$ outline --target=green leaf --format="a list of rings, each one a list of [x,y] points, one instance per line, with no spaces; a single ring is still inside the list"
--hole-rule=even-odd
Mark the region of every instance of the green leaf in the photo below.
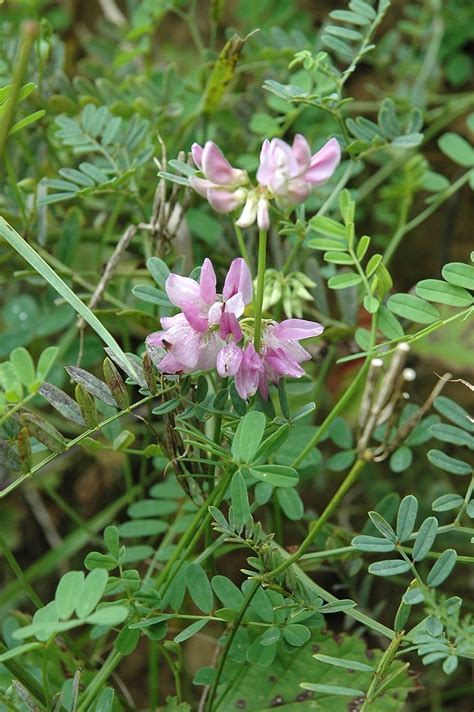
[[[304,505],[297,491],[293,488],[283,488],[279,487],[276,491],[276,498],[286,517],[293,521],[298,521],[303,517],[304,511]]]
[[[474,148],[461,136],[452,132],[448,132],[438,139],[438,145],[441,151],[449,158],[459,165],[469,168],[474,166]]]
[[[85,425],[84,419],[78,404],[68,395],[63,391],[52,384],[44,383],[40,387],[39,392],[50,404],[54,408],[65,418],[82,427]]]
[[[92,374],[82,368],[70,366],[66,366],[65,369],[73,381],[83,387],[90,394],[110,406],[117,407],[117,404],[108,386],[102,381]]]
[[[118,605],[112,605],[100,608],[86,618],[84,622],[94,625],[111,627],[117,625],[119,625],[125,621],[128,616],[129,612],[128,608],[126,606]],[[101,571],[98,569],[88,575],[89,576],[96,571]]]
[[[468,475],[472,473],[472,468],[470,464],[461,460],[452,457],[437,449],[433,449],[428,452],[428,458],[431,463],[443,470],[456,475]]]
[[[382,333],[386,338],[391,340],[400,338],[404,336],[404,331],[402,326],[398,320],[385,305],[380,305],[379,310],[378,327]]]
[[[159,306],[168,308],[172,306],[165,292],[151,285],[135,285],[132,289],[133,295],[139,299]]]
[[[207,575],[201,566],[195,563],[191,563],[186,570],[186,585],[191,598],[197,607],[204,613],[211,613],[213,606],[213,592]]]
[[[474,435],[473,435],[458,427],[457,426],[444,423],[436,423],[430,428],[432,436],[444,442],[461,446],[466,446],[472,450],[474,447]]]
[[[23,385],[27,387],[36,380],[35,366],[32,358],[28,351],[23,347],[18,347],[11,352],[10,356],[10,360],[15,370],[19,380]]]
[[[21,645],[16,646],[12,649],[8,650],[0,655],[0,664],[33,650],[44,647],[40,643],[36,642],[34,643],[29,643]]]
[[[354,260],[349,254],[345,252],[333,251],[325,252],[323,259],[327,262],[337,264],[350,265],[354,264]]]
[[[104,594],[108,579],[108,573],[103,569],[95,569],[88,574],[84,580],[76,606],[76,613],[79,618],[85,618],[94,610]]]
[[[397,473],[402,472],[408,469],[412,462],[413,458],[413,453],[411,449],[405,445],[395,450],[392,454],[389,461],[390,467],[392,471]]]
[[[433,403],[435,410],[456,425],[474,434],[474,424],[471,420],[467,411],[454,401],[444,396],[438,396]]]
[[[55,595],[56,608],[59,619],[66,620],[71,617],[82,594],[82,589],[85,577],[83,571],[70,571],[63,575],[58,584]]]
[[[412,495],[408,495],[401,500],[397,516],[397,522],[396,533],[399,541],[404,541],[410,537],[414,530],[418,511],[418,500]]]
[[[348,288],[356,286],[362,283],[362,278],[358,273],[348,271],[338,275],[331,277],[328,281],[328,287],[335,290]]]
[[[131,654],[137,646],[140,638],[140,629],[131,629],[130,627],[126,627],[121,630],[114,643],[114,648],[124,656]]]
[[[361,551],[372,552],[378,552],[382,553],[394,551],[396,548],[395,543],[384,538],[376,537],[368,535],[360,535],[353,538],[351,544],[357,549]]]
[[[423,140],[423,134],[418,132],[412,132],[412,133],[399,136],[394,139],[391,143],[392,147],[398,148],[409,149],[418,146]]]
[[[323,238],[313,238],[308,241],[308,246],[314,249],[325,251],[327,250],[335,252],[336,251],[343,253],[345,253],[347,249],[347,243],[338,238],[330,237],[325,237]]]
[[[448,493],[450,494],[443,495],[435,499],[432,504],[432,509],[437,512],[448,511],[461,507],[465,499],[460,495],[452,493]]]
[[[346,242],[346,230],[345,226],[330,218],[323,216],[316,216],[310,219],[309,224],[313,230],[326,236],[337,238]]]
[[[474,266],[463,263],[455,262],[453,263],[449,263],[443,266],[442,271],[442,275],[445,280],[451,284],[473,291],[474,289]]]
[[[250,516],[250,510],[247,489],[241,470],[237,470],[233,475],[231,482],[231,493],[232,515],[233,522],[236,528],[239,530],[243,528],[247,522]]]
[[[202,619],[196,621],[184,629],[174,638],[174,642],[179,644],[187,640],[204,628],[209,621],[208,619]]]
[[[132,521],[125,522],[118,527],[119,531],[121,537],[141,537],[156,536],[165,532],[168,528],[167,522],[156,519],[136,519]]]
[[[374,575],[383,577],[387,576],[398,575],[408,572],[410,569],[410,563],[403,560],[385,560],[371,564],[368,568],[369,573]]]
[[[318,692],[327,695],[343,696],[356,698],[357,697],[364,697],[364,692],[359,689],[336,685],[330,685],[301,682],[300,687],[314,692]]]
[[[224,576],[220,575],[217,575],[212,578],[211,584],[214,592],[224,606],[231,609],[239,610],[244,600],[244,596],[238,587],[231,580]]]
[[[444,551],[437,561],[434,564],[427,577],[427,584],[431,587],[437,587],[445,581],[451,573],[456,563],[457,557],[457,552],[453,549],[449,549]]]
[[[41,381],[45,379],[53,365],[56,359],[59,352],[59,348],[55,346],[50,346],[45,349],[41,354],[38,360],[36,374],[36,378]]]
[[[466,307],[473,303],[472,295],[468,291],[461,287],[453,285],[441,280],[433,279],[426,279],[417,283],[416,288],[416,292],[419,297],[431,301],[455,307]]]
[[[285,639],[289,644],[295,647],[299,647],[303,645],[310,639],[311,635],[310,630],[306,626],[299,624],[289,624],[284,627],[282,632]]]
[[[115,694],[113,688],[107,687],[101,691],[97,698],[96,706],[94,712],[112,712],[113,708]]]
[[[370,511],[368,514],[370,519],[372,523],[384,537],[391,541],[396,542],[397,538],[395,531],[393,529],[383,516],[381,516],[378,512],[374,511]]]
[[[299,477],[297,471],[291,467],[281,465],[265,464],[266,465],[253,466],[251,469],[251,474],[259,480],[272,485],[275,487],[293,487],[298,483]]]
[[[355,670],[373,673],[375,668],[359,661],[353,660],[349,660],[322,654],[316,654],[312,656],[317,660],[321,662],[326,663],[333,666],[340,667],[350,670]]]
[[[422,524],[416,537],[412,552],[412,557],[415,562],[423,560],[429,552],[436,538],[438,529],[438,520],[434,517],[428,517]]]
[[[147,260],[146,265],[148,270],[155,281],[160,288],[164,289],[166,281],[170,273],[169,269],[165,262],[161,259],[157,257],[151,257]]]
[[[238,461],[247,463],[251,462],[255,455],[262,440],[266,423],[266,419],[264,414],[258,411],[251,411],[244,416],[239,422],[232,444],[231,449],[233,458]]]
[[[125,362],[136,378],[135,368],[112,335],[107,330],[92,312],[76,295],[46,262],[4,219],[0,217],[0,234],[47,282],[50,286],[62,296],[66,301],[89,325],[110,348],[117,357]]]
[[[409,294],[398,293],[390,297],[387,304],[389,309],[397,315],[417,323],[424,323],[428,324],[440,319],[439,311],[432,305],[419,297]]]

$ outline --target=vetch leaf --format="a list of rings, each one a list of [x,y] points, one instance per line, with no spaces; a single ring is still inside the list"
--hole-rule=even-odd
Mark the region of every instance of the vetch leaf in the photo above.
[[[453,263],[449,263],[443,266],[442,271],[442,275],[445,280],[451,284],[473,291],[474,289],[474,266],[463,263],[455,262]]]
[[[75,401],[63,391],[52,384],[47,383],[43,383],[38,392],[50,403],[50,405],[54,408],[65,418],[73,422],[81,427],[85,425],[84,419],[82,415],[81,410]]]
[[[202,619],[196,621],[184,629],[174,638],[174,642],[179,644],[187,640],[203,629],[206,624],[208,623],[208,619]]]
[[[465,430],[453,425],[442,423],[438,423],[431,426],[431,432],[434,437],[441,441],[456,445],[466,446],[472,450],[474,447],[474,435],[467,432]]]
[[[427,577],[427,584],[431,587],[436,587],[443,583],[448,577],[456,564],[457,554],[454,549],[449,549],[444,551],[438,560],[434,564]]]
[[[197,607],[204,613],[211,613],[213,606],[213,592],[207,575],[201,566],[195,563],[191,563],[186,570],[186,585],[191,598]]]
[[[429,301],[444,304],[455,307],[465,307],[470,305],[473,301],[472,295],[468,291],[461,287],[450,284],[442,280],[432,279],[426,279],[417,283],[416,288],[416,292],[418,296]]]
[[[445,471],[458,475],[468,475],[472,473],[472,468],[470,464],[464,461],[452,457],[437,449],[433,449],[428,452],[428,460],[434,465]]]
[[[424,323],[428,324],[440,319],[440,313],[433,305],[417,296],[409,294],[403,294],[399,293],[390,297],[387,304],[390,310],[397,315],[417,323]]]
[[[291,467],[281,465],[265,464],[266,465],[252,466],[251,471],[252,475],[261,481],[268,483],[276,487],[294,487],[298,482],[299,476],[296,470]]]
[[[299,685],[304,689],[328,695],[342,696],[355,698],[364,696],[364,692],[358,689],[342,686],[320,684],[303,682]]]
[[[76,608],[76,613],[79,618],[85,618],[94,610],[104,594],[108,578],[108,573],[103,569],[93,569],[87,576],[83,582]]]
[[[344,668],[350,670],[355,670],[372,673],[375,671],[373,667],[359,661],[352,660],[348,660],[322,654],[316,654],[312,656],[317,660],[321,662],[326,663],[333,666]]]
[[[117,404],[108,386],[102,381],[84,369],[78,367],[66,366],[65,369],[73,381],[84,387],[86,391],[103,402],[110,406],[117,407]]]
[[[239,422],[232,444],[231,449],[233,458],[238,461],[248,463],[252,461],[257,451],[263,436],[266,422],[265,415],[258,411],[251,411],[244,416]]]
[[[438,396],[433,403],[435,410],[456,425],[474,434],[474,422],[472,422],[469,415],[465,409],[453,400],[444,396]]]
[[[70,571],[63,575],[58,584],[55,595],[56,608],[59,619],[66,620],[71,617],[81,596],[82,589],[85,577],[83,571]]]
[[[436,538],[438,527],[438,520],[434,517],[428,517],[422,524],[416,537],[412,552],[412,557],[415,562],[423,560],[429,552]]]
[[[402,499],[397,516],[397,522],[396,533],[399,541],[404,541],[410,537],[414,530],[418,511],[418,500],[412,495],[408,495]]]
[[[231,482],[231,492],[232,514],[233,521],[237,529],[241,529],[247,522],[250,516],[250,510],[247,489],[241,470],[237,470],[233,475]]]
[[[372,552],[387,552],[394,551],[396,548],[395,543],[384,538],[377,537],[366,535],[360,535],[353,538],[351,544],[357,549],[361,551]]]
[[[459,165],[469,168],[474,166],[474,148],[461,136],[452,132],[448,132],[441,136],[438,141],[438,145],[441,151],[452,160]]]
[[[398,575],[408,572],[410,569],[410,563],[403,560],[385,560],[371,564],[368,568],[369,573],[374,575],[383,577],[387,576]]]
[[[451,493],[449,494],[443,495],[435,499],[432,504],[432,509],[437,512],[448,511],[461,507],[465,499],[460,495]]]
[[[282,632],[285,639],[290,645],[297,647],[304,645],[310,638],[311,636],[310,630],[305,626],[300,624],[289,624],[284,627]]]
[[[335,290],[344,289],[356,286],[362,283],[362,278],[358,273],[348,271],[332,277],[328,280],[328,287]]]
[[[220,575],[217,575],[212,578],[211,584],[214,592],[224,606],[231,609],[239,610],[244,600],[244,596],[240,590],[231,580],[224,576]]]
[[[383,536],[391,541],[396,542],[397,538],[396,533],[388,522],[379,513],[371,510],[368,514],[370,519],[372,523],[379,531]]]

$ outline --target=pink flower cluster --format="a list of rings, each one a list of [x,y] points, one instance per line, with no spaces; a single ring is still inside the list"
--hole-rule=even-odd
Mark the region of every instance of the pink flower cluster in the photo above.
[[[222,377],[234,376],[237,391],[244,400],[255,394],[258,388],[264,398],[268,398],[268,383],[276,384],[284,376],[299,378],[305,373],[300,364],[310,358],[309,353],[299,344],[300,340],[321,334],[324,328],[318,323],[300,319],[288,319],[282,322],[265,321],[262,331],[261,349],[257,353],[251,340],[253,333],[249,318],[241,323],[245,307],[252,300],[252,281],[250,272],[243,258],[233,259],[225,279],[222,295],[216,292],[216,275],[211,261],[206,257],[202,266],[199,281],[171,273],[167,279],[165,287],[170,301],[182,311],[178,315],[161,318],[162,330],[148,335],[146,343],[148,353],[159,370],[168,374],[191,373],[215,368]]]
[[[340,161],[341,153],[339,144],[335,138],[330,139],[318,152],[312,155],[308,142],[302,135],[296,134],[291,147],[279,138],[264,141],[260,155],[260,162],[256,177],[258,182],[256,187],[249,186],[249,178],[245,171],[232,167],[216,144],[208,140],[203,148],[195,142],[191,150],[194,163],[204,177],[194,176],[190,178],[190,184],[202,197],[206,198],[215,211],[222,213],[230,213],[244,206],[236,224],[243,228],[249,227],[256,221],[259,229],[268,230],[270,224],[269,213],[269,201],[275,199],[282,205],[298,204],[306,200],[312,188],[326,182],[333,174]]]

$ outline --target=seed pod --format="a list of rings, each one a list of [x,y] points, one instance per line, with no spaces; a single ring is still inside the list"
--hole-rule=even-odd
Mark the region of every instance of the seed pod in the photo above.
[[[143,364],[144,374],[145,380],[149,389],[152,394],[156,393],[157,387],[157,373],[156,368],[146,352],[143,357]]]
[[[21,415],[21,420],[30,435],[44,444],[52,453],[59,453],[65,450],[67,443],[63,435],[53,426],[41,417],[30,412],[26,412]]]
[[[77,385],[75,391],[76,400],[79,406],[87,428],[91,429],[96,427],[98,423],[98,417],[94,399],[92,395],[81,385]]]
[[[110,359],[106,358],[103,363],[103,371],[106,382],[118,406],[123,410],[128,408],[129,404],[129,399],[127,389],[122,377]]]
[[[18,449],[20,460],[22,465],[22,469],[24,473],[28,473],[32,467],[32,453],[29,434],[27,429],[24,425],[20,430],[20,431],[17,437]]]

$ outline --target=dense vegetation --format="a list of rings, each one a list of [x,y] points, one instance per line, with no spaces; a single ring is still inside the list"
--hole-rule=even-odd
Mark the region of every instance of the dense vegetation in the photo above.
[[[0,554],[0,710],[72,712],[164,709],[169,712],[298,711],[472,710],[469,673],[474,655],[472,612],[473,472],[472,366],[474,270],[469,211],[473,174],[474,95],[470,90],[473,12],[468,0],[356,0],[318,3],[263,0],[100,0],[96,2],[8,1],[0,4]]]

